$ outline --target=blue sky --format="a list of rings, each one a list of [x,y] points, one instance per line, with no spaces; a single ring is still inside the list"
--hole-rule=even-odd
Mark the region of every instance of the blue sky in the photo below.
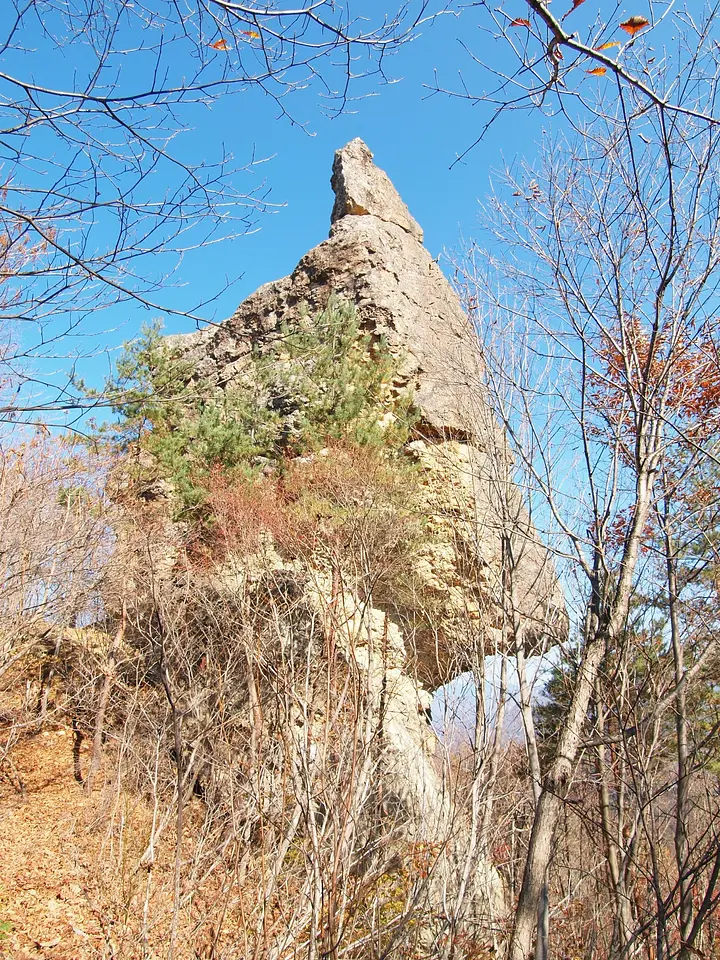
[[[475,741],[475,684],[472,672],[465,672],[435,691],[431,712],[432,726],[441,740],[448,746],[470,745]],[[505,714],[503,728],[503,739],[522,742],[524,734],[520,705],[520,687],[517,664],[515,657],[509,656],[507,664]],[[544,655],[529,657],[526,662],[525,675],[533,708],[541,703],[546,685],[551,679],[553,670],[559,659],[557,647]],[[495,725],[500,694],[501,655],[486,657],[484,665],[486,718],[491,728]]]
[[[225,142],[238,158],[249,152],[251,142],[258,156],[273,157],[257,169],[271,190],[270,200],[285,206],[259,219],[259,232],[232,244],[219,255],[229,272],[240,267],[245,274],[236,292],[244,296],[263,282],[290,272],[304,252],[327,236],[332,197],[329,181],[334,151],[356,135],[365,140],[424,229],[426,245],[434,255],[476,232],[478,222],[477,201],[487,193],[492,169],[534,150],[533,135],[539,134],[539,123],[507,114],[465,160],[452,166],[455,159],[472,141],[488,113],[442,95],[431,96],[425,85],[433,83],[434,69],[449,84],[455,84],[461,64],[477,75],[460,45],[457,35],[471,25],[472,10],[461,18],[445,17],[426,27],[419,38],[406,46],[391,61],[388,69],[402,79],[351,105],[354,112],[331,120],[320,115],[316,103],[297,103],[297,111],[308,116],[307,132],[275,118],[268,102],[255,103],[239,127],[231,117],[238,104],[227,114],[222,103],[216,106],[207,131],[232,128]],[[238,296],[231,296],[222,305],[228,312]]]
[[[490,114],[483,107],[430,92],[435,77],[446,87],[457,87],[461,71],[476,91],[486,82],[461,45],[465,41],[486,56],[494,53],[488,46],[497,43],[479,29],[474,9],[465,9],[460,16],[446,15],[423,27],[414,41],[403,46],[387,63],[387,73],[395,82],[379,85],[371,79],[358,85],[357,93],[367,92],[337,118],[327,117],[317,87],[292,95],[286,103],[303,126],[278,115],[278,106],[258,90],[223,97],[209,109],[192,108],[180,113],[180,146],[196,159],[214,160],[225,150],[242,166],[252,157],[265,161],[236,176],[232,185],[237,192],[266,189],[271,211],[260,215],[251,234],[188,253],[167,287],[155,299],[178,311],[221,292],[228,280],[240,279],[203,313],[215,323],[230,315],[239,302],[263,283],[290,272],[304,253],[327,236],[332,199],[329,182],[334,151],[356,136],[362,137],[374,153],[377,164],[386,170],[415,217],[424,228],[427,248],[436,256],[478,233],[478,201],[488,192],[491,174],[516,158],[532,155],[544,121],[540,116],[508,114],[500,119],[483,142],[459,163],[453,162],[472,142]],[[84,321],[84,332],[93,336],[80,345],[98,355],[78,365],[81,373],[91,384],[100,385],[119,344],[135,335],[143,322],[163,314],[127,303]],[[192,321],[168,315],[163,318],[169,333],[195,329]],[[125,84],[134,83],[132,54],[127,57]],[[72,50],[67,52],[64,68],[74,67]]]
[[[268,201],[281,206],[258,219],[258,232],[214,250],[210,257],[192,257],[177,278],[194,289],[222,286],[222,279],[242,273],[240,283],[217,302],[212,319],[219,320],[231,313],[237,303],[264,282],[289,273],[304,253],[327,236],[332,199],[329,181],[334,151],[356,136],[364,139],[425,231],[425,244],[435,257],[481,234],[479,205],[506,166],[535,156],[544,131],[554,132],[549,97],[545,114],[537,110],[502,113],[479,144],[459,160],[494,113],[491,106],[431,93],[435,82],[447,89],[462,89],[463,83],[477,95],[496,81],[474,61],[470,53],[501,70],[513,64],[507,42],[491,34],[487,20],[474,5],[454,3],[455,13],[444,14],[421,28],[418,36],[389,59],[387,69],[396,82],[380,86],[370,81],[357,87],[369,94],[350,105],[346,114],[332,119],[324,115],[315,89],[288,99],[289,107],[305,126],[292,125],[267,98],[254,93],[221,101],[200,117],[192,136],[216,150],[220,141],[240,162],[252,155],[269,159],[237,182],[238,189],[263,181],[270,191]],[[587,3],[573,12],[572,25],[586,36],[600,9],[616,23],[629,13],[644,13],[648,0],[634,0],[627,6],[605,2]],[[585,92],[594,92],[612,81],[588,76],[578,70],[576,81]],[[521,0],[510,0],[504,6],[509,17],[528,14]],[[507,30],[513,41],[522,44],[524,29]],[[183,323],[169,320],[169,328],[179,329]],[[369,7],[378,7],[377,0],[369,0]]]
[[[386,72],[395,82],[360,81],[353,89],[358,97],[339,118],[324,114],[320,82],[288,97],[286,105],[297,122],[279,116],[279,106],[257,87],[220,98],[210,108],[187,104],[178,108],[175,147],[192,162],[211,164],[226,152],[242,167],[253,158],[264,161],[235,176],[230,185],[235,194],[263,191],[272,211],[259,215],[252,234],[187,252],[169,282],[152,299],[174,311],[191,310],[198,302],[218,297],[201,313],[215,323],[230,315],[238,303],[260,285],[290,272],[304,253],[327,236],[332,199],[329,181],[334,151],[358,135],[364,139],[425,231],[426,245],[435,257],[480,237],[479,203],[488,194],[493,173],[535,154],[544,129],[553,132],[554,119],[539,112],[506,112],[493,125],[482,142],[457,162],[492,116],[493,107],[432,93],[434,82],[451,89],[466,87],[477,94],[495,82],[469,55],[504,70],[514,64],[507,41],[493,35],[479,7],[453,0],[452,11],[422,26],[417,36],[386,61]],[[91,385],[100,386],[121,343],[137,334],[142,323],[163,316],[168,333],[194,329],[193,321],[131,302],[96,312],[92,300],[81,326],[83,336],[38,368],[50,378],[61,379],[74,349],[86,355],[77,370]],[[17,50],[2,48],[0,67],[57,88],[80,87],[94,66],[82,30],[71,44],[56,41],[63,24],[46,21],[46,38],[30,23]],[[118,36],[115,55],[109,72],[121,91],[142,89],[152,65],[151,51],[159,33],[149,29],[146,49],[143,32],[131,27],[129,37]],[[63,158],[45,125],[35,126],[27,142],[34,143],[39,160],[22,165],[11,174],[41,188]],[[616,23],[629,13],[643,13],[649,0],[633,0],[627,10],[621,5],[590,0],[574,11],[572,25],[585,35],[600,10]],[[252,58],[253,49],[212,52],[203,24],[201,48],[211,59],[204,68],[211,77],[234,67],[240,54]],[[176,37],[164,54],[174,84],[194,68],[182,37]],[[159,200],[174,184],[158,169],[143,185],[144,199]],[[122,179],[112,180],[121,163],[106,158],[105,197],[122,188]],[[379,0],[367,0],[357,8],[374,17],[393,9]],[[523,0],[508,0],[503,9],[506,20],[528,13]],[[588,77],[578,70],[577,81],[588,92],[611,81]],[[168,261],[159,255],[147,261],[144,268],[160,277]],[[12,92],[3,88],[5,124],[13,114]],[[512,42],[522,45],[527,34],[523,27],[506,30]],[[10,29],[9,5],[0,14],[0,33]],[[353,69],[363,72],[360,60]],[[439,0],[430,9],[443,8]]]
[[[289,272],[305,252],[327,236],[332,199],[329,182],[334,151],[358,135],[365,140],[424,229],[428,247],[434,255],[476,231],[478,199],[487,192],[491,168],[534,149],[530,129],[537,126],[508,115],[464,161],[451,167],[457,154],[471,143],[479,124],[487,118],[476,108],[441,95],[431,96],[425,85],[433,83],[434,69],[449,84],[456,84],[460,64],[470,65],[457,36],[471,24],[472,10],[460,18],[447,16],[423,29],[420,36],[392,58],[387,69],[398,81],[381,87],[351,105],[352,112],[333,119],[323,116],[314,94],[294,96],[289,104],[299,118],[307,121],[305,129],[277,116],[277,108],[265,97],[253,93],[218,103],[201,121],[193,135],[215,146],[221,141],[240,162],[251,155],[269,159],[250,174],[240,175],[236,185],[241,190],[263,181],[270,190],[269,201],[281,206],[259,218],[257,232],[214,250],[211,258],[193,257],[177,279],[190,285],[222,284],[222,276],[243,273],[242,281],[217,304],[214,320],[229,314],[236,303],[262,283]]]

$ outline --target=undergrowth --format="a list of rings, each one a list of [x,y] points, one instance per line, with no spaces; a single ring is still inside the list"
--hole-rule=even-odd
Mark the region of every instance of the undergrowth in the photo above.
[[[105,385],[119,420],[100,429],[100,434],[122,453],[135,449],[151,456],[135,458],[138,479],[158,478],[169,482],[177,517],[205,524],[212,519],[212,496],[221,472],[236,483],[255,482],[264,473],[283,475],[298,457],[314,455],[332,443],[382,452],[383,457],[392,458],[407,441],[416,418],[409,395],[392,389],[399,367],[384,340],[376,341],[362,332],[353,306],[332,297],[326,309],[315,315],[304,312],[296,322],[283,324],[269,345],[253,352],[242,383],[220,389],[198,375],[192,363],[168,346],[158,323],[145,328],[141,337],[127,344],[117,366],[117,374]]]

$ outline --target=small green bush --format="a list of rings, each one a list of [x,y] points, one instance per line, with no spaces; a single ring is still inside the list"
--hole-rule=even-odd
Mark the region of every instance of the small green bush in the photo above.
[[[303,315],[298,323],[281,325],[278,339],[271,350],[256,359],[258,380],[284,412],[284,443],[298,452],[306,452],[331,439],[346,440],[361,445],[396,447],[406,442],[413,420],[409,397],[395,398],[387,410],[382,401],[389,401],[389,387],[397,371],[397,363],[383,340],[373,345],[370,336],[361,333],[356,312],[350,304],[332,297],[327,308],[315,316]],[[379,420],[385,412],[391,412],[395,419],[389,427],[380,426]]]

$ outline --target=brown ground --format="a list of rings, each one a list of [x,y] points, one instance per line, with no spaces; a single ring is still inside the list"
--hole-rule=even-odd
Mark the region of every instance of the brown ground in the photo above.
[[[20,740],[12,749],[10,764],[0,756],[0,960],[166,960],[172,911],[174,844],[172,824],[156,843],[153,866],[141,865],[154,820],[150,800],[117,788],[110,773],[97,777],[97,788],[89,798],[75,778],[72,731],[66,725],[50,724]],[[203,883],[195,884],[191,901],[182,903],[175,954],[176,960],[193,960],[219,954],[237,960],[245,951],[234,946],[242,929],[233,892],[233,872],[212,871]],[[192,802],[186,807],[186,864],[192,861],[195,841],[201,834],[203,804]],[[82,771],[87,769],[90,743],[84,740],[79,759]],[[8,732],[0,720],[0,748]]]
[[[73,775],[72,733],[64,727],[45,729],[17,745],[11,754],[14,771],[5,763],[0,770],[0,957],[15,960],[46,960],[81,960],[109,955],[95,868],[95,859],[101,839],[90,827],[98,801],[86,797]],[[24,782],[24,799],[18,788],[17,775]]]

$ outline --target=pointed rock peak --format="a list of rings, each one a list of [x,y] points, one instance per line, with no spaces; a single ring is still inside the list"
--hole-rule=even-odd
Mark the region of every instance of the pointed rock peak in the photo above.
[[[411,215],[386,173],[373,163],[373,154],[360,138],[355,138],[335,154],[331,184],[336,197],[330,220],[333,224],[345,216],[357,216],[370,215],[400,227],[422,243],[423,231]]]

